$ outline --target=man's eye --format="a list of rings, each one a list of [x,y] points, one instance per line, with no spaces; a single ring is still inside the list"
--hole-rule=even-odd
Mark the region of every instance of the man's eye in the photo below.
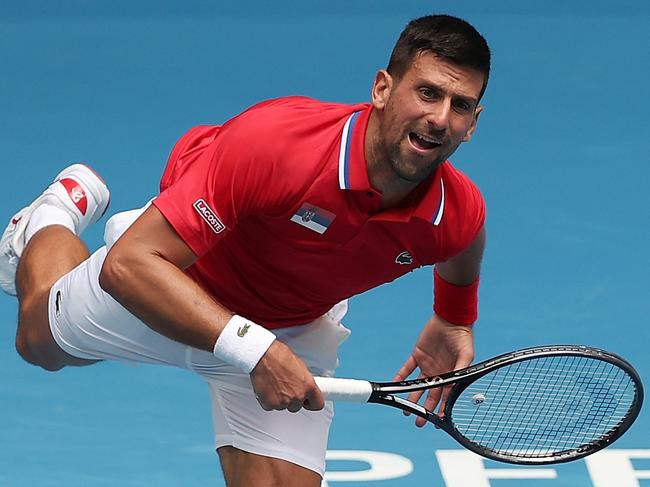
[[[419,91],[423,99],[430,100],[435,98],[436,97],[436,93],[432,90],[428,88],[421,88]]]
[[[465,112],[470,110],[471,109],[471,105],[467,102],[462,100],[458,100],[454,102],[454,106],[458,111]]]

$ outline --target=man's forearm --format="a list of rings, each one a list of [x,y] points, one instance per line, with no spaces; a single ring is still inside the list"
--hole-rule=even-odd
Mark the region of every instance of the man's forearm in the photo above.
[[[211,298],[204,290],[177,267],[160,256],[154,254],[132,257],[122,255],[116,256],[109,252],[100,275],[100,286],[128,310],[157,332],[174,340],[191,346],[212,352],[217,338],[233,314],[226,308]]]

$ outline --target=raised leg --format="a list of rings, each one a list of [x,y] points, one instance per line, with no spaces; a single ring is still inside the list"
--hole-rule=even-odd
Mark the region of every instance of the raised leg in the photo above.
[[[58,279],[89,257],[88,250],[79,237],[85,228],[99,219],[107,209],[110,199],[110,194],[103,180],[86,165],[75,164],[66,168],[58,174],[51,185],[30,205],[22,209],[12,217],[0,240],[0,288],[9,294],[18,296],[19,302],[19,314],[16,347],[20,355],[26,360],[47,370],[58,370],[67,365],[87,365],[94,362],[73,357],[59,349],[50,332],[48,312],[49,289]]]

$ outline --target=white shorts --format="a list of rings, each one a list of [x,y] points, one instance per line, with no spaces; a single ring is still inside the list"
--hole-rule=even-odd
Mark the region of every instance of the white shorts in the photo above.
[[[57,281],[51,288],[49,302],[49,317],[51,331],[58,345],[69,354],[79,358],[99,360],[110,359],[126,362],[169,365],[184,368],[196,372],[207,381],[211,395],[216,447],[229,446],[260,455],[283,459],[323,475],[329,428],[333,414],[333,406],[329,401],[323,410],[317,412],[302,410],[296,414],[285,411],[264,411],[255,399],[249,375],[217,359],[212,353],[187,346],[158,334],[130,313],[99,287],[98,276],[108,250],[102,247],[77,267]],[[340,322],[347,310],[347,302],[342,302],[325,315],[307,325],[274,330],[277,338],[288,345],[307,365],[314,375],[332,376],[338,364],[337,348],[351,333]]]

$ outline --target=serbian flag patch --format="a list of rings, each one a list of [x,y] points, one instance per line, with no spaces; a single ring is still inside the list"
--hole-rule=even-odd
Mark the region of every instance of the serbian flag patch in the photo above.
[[[291,221],[296,223],[320,234],[323,234],[328,228],[334,219],[336,215],[328,211],[306,202],[300,207],[292,217]]]

